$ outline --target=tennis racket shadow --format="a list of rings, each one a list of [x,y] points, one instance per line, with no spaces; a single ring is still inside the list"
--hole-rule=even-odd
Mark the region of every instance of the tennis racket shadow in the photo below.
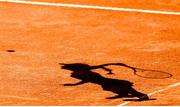
[[[137,68],[134,67],[134,75],[138,76],[142,78],[157,79],[162,79],[171,78],[173,75],[170,73],[163,71],[149,69],[145,69]]]

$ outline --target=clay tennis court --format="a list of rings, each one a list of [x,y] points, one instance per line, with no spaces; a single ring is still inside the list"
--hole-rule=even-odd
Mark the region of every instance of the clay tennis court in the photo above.
[[[146,106],[176,106],[180,105],[180,29],[180,2],[177,0],[50,0],[35,0],[19,2],[0,0],[0,88],[0,105],[17,105],[32,105],[75,106],[116,106],[120,105],[131,106],[141,105]],[[125,80],[134,83],[133,88],[138,91],[147,94],[151,100],[141,101],[135,101],[130,98],[105,99],[116,95],[110,91],[103,90],[101,86],[90,82],[81,85],[73,86],[64,86],[64,84],[73,83],[78,83],[78,79],[71,77],[71,70],[62,69],[60,63],[70,64],[77,63],[87,64],[93,66],[111,63],[122,63],[136,67],[148,69],[152,69],[164,71],[173,75],[172,77],[163,79],[156,79],[142,78],[133,74],[132,70],[123,67],[113,66],[106,67],[112,69],[113,75],[108,75],[106,71],[102,69],[96,69],[91,71],[99,74],[104,77],[119,80]],[[109,9],[83,8],[82,6],[90,6],[113,7]],[[57,5],[62,3],[79,5],[79,7],[68,6],[63,6]],[[127,9],[140,9],[140,11],[126,10]],[[152,10],[152,12],[147,12],[143,10]],[[124,7],[124,10],[117,10]],[[111,10],[114,8],[119,8],[116,10]]]

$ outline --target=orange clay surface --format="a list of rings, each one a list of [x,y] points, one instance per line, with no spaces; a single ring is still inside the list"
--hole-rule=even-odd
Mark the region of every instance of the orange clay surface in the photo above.
[[[127,80],[134,83],[134,88],[141,92],[148,94],[176,83],[180,82],[180,16],[170,15],[163,15],[142,13],[109,11],[92,9],[68,8],[64,7],[42,6],[28,5],[12,3],[6,3],[0,2],[0,105],[91,105],[112,106],[124,103],[123,98],[115,99],[106,99],[104,98],[114,96],[114,93],[108,91],[104,91],[99,85],[88,83],[77,86],[63,86],[63,84],[79,82],[79,80],[70,77],[70,71],[61,69],[58,63],[85,63],[91,65],[95,65],[120,62],[137,67],[162,70],[171,73],[174,77],[165,79],[147,79],[138,77],[132,74],[131,70],[119,67],[110,66],[110,67],[116,75],[107,75],[106,72],[101,69],[93,70],[96,72],[108,78]],[[180,10],[180,2],[177,0],[141,0],[137,1],[131,0],[103,0],[65,0],[54,0],[56,1],[40,0],[46,2],[53,2],[79,4],[94,5],[135,8],[144,9],[149,9],[169,11],[176,11]],[[150,106],[155,105],[180,105],[180,86],[177,86],[150,96],[150,98],[156,98],[156,100],[137,102],[131,102],[126,105],[146,105]],[[13,50],[16,52],[7,52],[7,50]]]

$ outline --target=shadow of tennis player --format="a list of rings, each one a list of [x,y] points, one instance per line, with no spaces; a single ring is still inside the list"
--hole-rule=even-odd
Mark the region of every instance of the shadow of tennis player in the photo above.
[[[105,67],[105,66],[112,65],[117,65],[124,66],[129,68],[131,67],[122,63],[112,63],[95,66],[91,66],[87,64],[78,63],[68,64],[61,64],[61,63],[59,64],[63,67],[61,68],[64,69],[72,71],[71,76],[72,77],[81,80],[80,82],[71,84],[64,84],[64,86],[75,86],[90,82],[91,83],[97,84],[101,86],[104,89],[102,90],[110,91],[117,94],[118,95],[111,97],[106,98],[108,99],[112,99],[126,97],[137,97],[139,98],[138,101],[149,100],[149,98],[146,94],[136,91],[133,87],[132,89],[133,83],[130,82],[126,80],[121,80],[108,78],[104,77],[97,73],[91,71],[91,70],[101,68],[109,72],[108,74],[114,74],[111,71],[111,69]],[[133,69],[132,67],[131,69]]]

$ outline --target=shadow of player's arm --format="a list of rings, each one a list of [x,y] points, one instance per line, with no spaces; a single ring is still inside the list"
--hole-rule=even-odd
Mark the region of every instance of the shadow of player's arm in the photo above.
[[[72,84],[73,83],[65,84],[63,85],[65,86],[75,86],[80,85],[88,82],[86,81],[80,81],[80,82]]]
[[[106,66],[100,65],[98,66],[92,66],[91,70],[92,69],[96,69],[100,68],[106,71],[108,71],[108,74],[113,74],[111,69],[104,67]]]
[[[113,65],[123,66],[131,69],[135,72],[136,72],[136,68],[125,64],[123,63],[107,63],[109,64],[105,64],[96,66],[92,66],[91,69],[96,69],[100,68],[106,70],[104,71],[108,71],[108,74],[115,74],[111,72],[113,71],[112,70],[108,68],[104,67],[106,66]]]
[[[111,72],[113,71],[112,70],[103,66],[102,66],[99,68],[106,70],[104,71],[108,71],[107,75],[108,74],[115,74]]]

